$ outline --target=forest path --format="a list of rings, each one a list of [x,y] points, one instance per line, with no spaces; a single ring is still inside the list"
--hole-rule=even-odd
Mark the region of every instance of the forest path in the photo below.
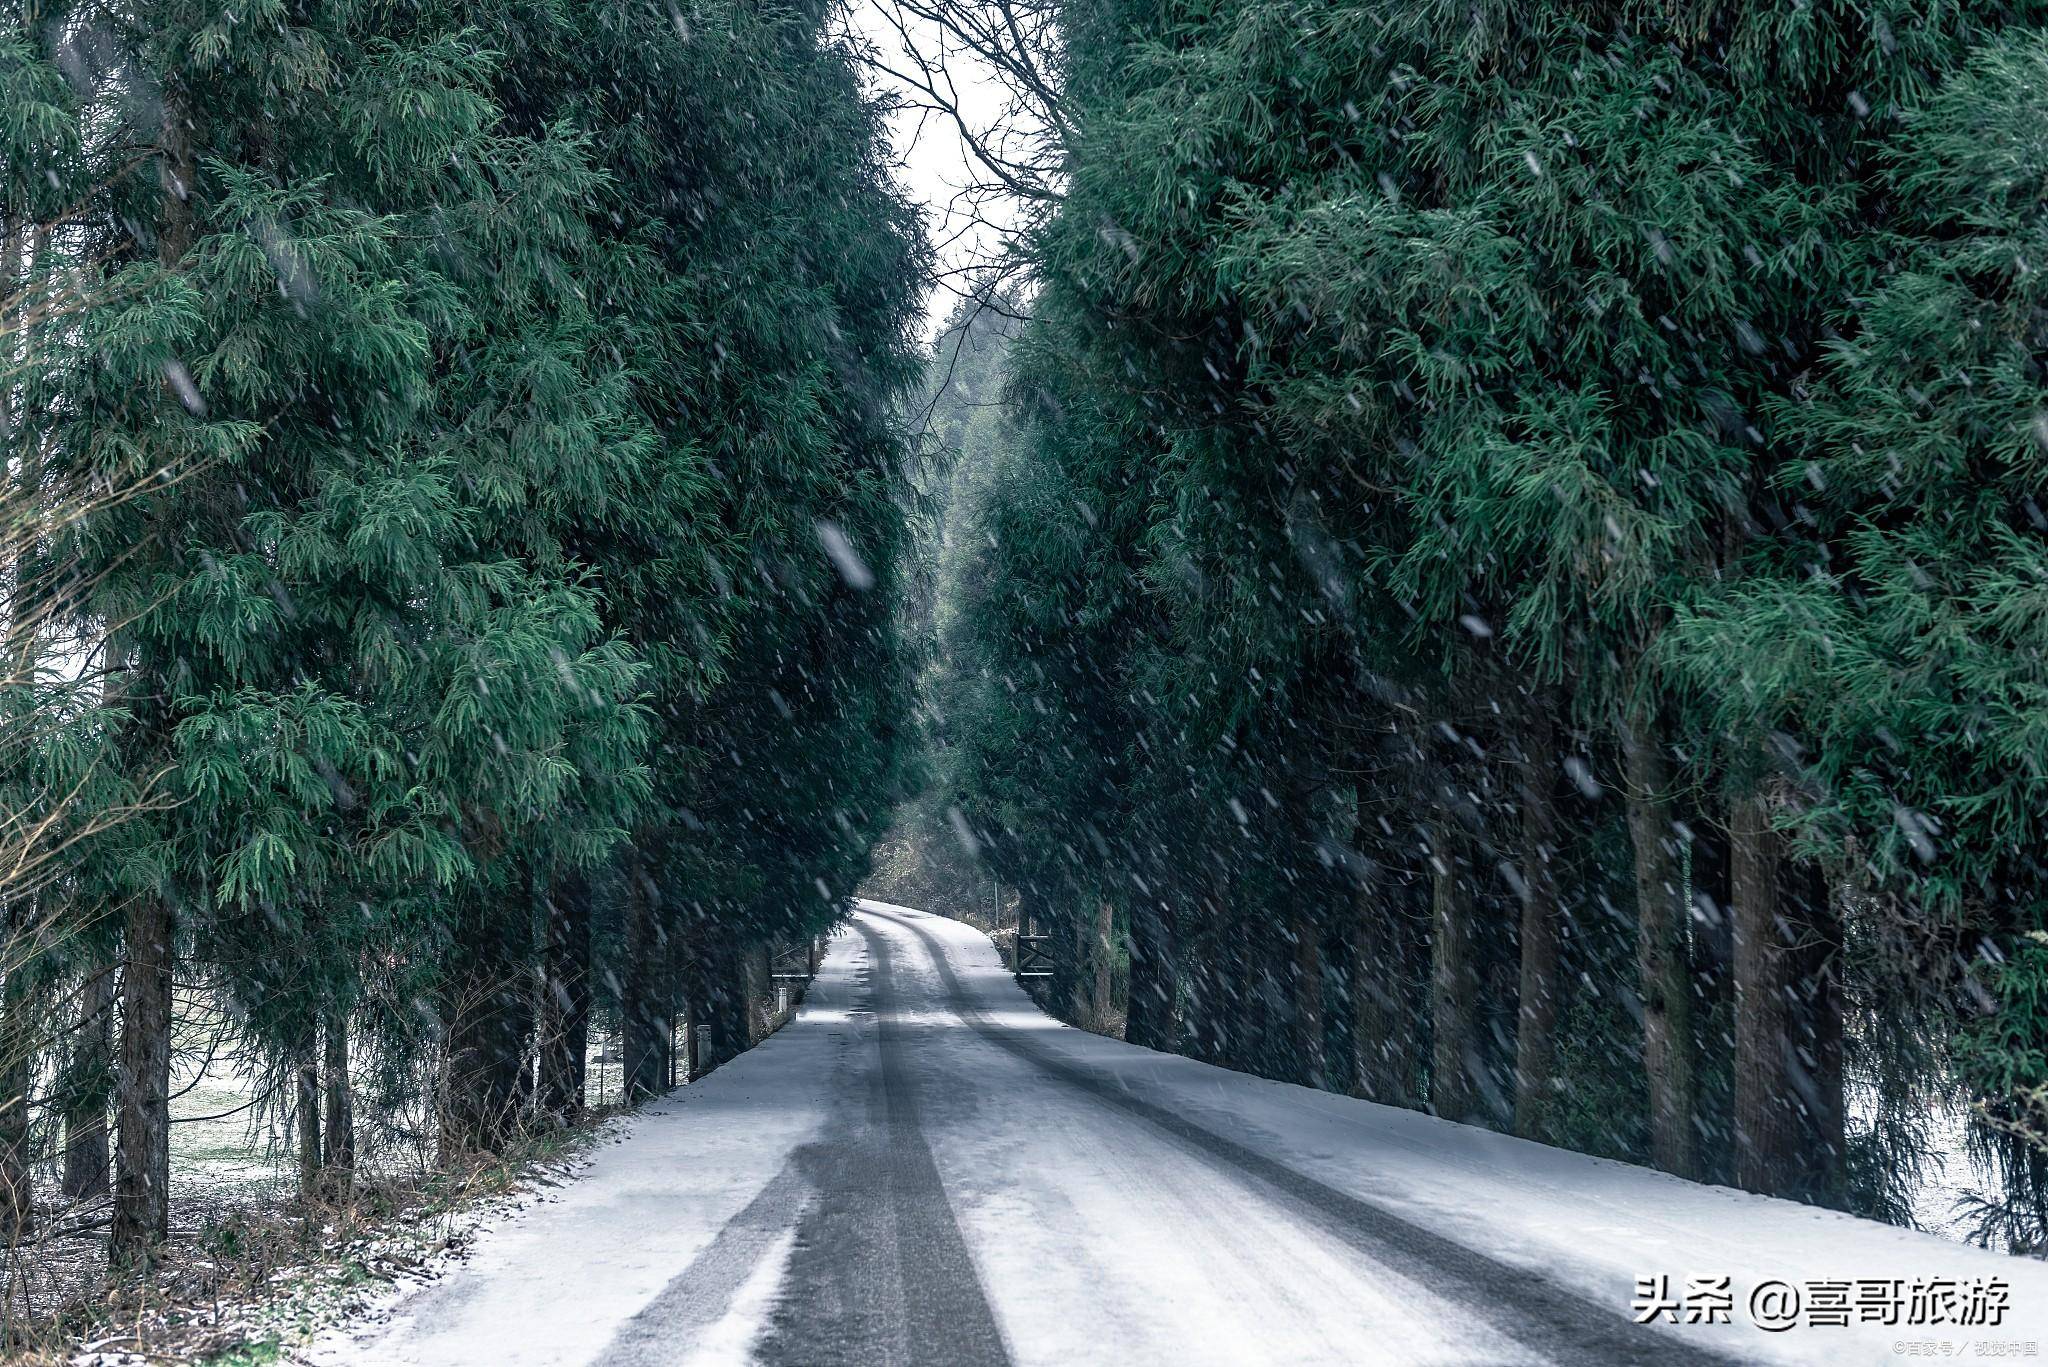
[[[2048,1268],[1817,1210],[1695,1184],[1389,1108],[1253,1078],[1070,1029],[1037,1011],[979,931],[907,909],[866,902],[832,948],[799,1017],[763,1045],[656,1104],[559,1199],[486,1232],[468,1263],[347,1341],[320,1346],[316,1361],[391,1364],[827,1364],[1885,1361],[1902,1340],[2001,1344],[2048,1338]],[[1807,1327],[1771,1334],[1753,1327],[1747,1298],[1760,1280],[2004,1279],[2013,1305],[2001,1328]],[[1636,1279],[1666,1277],[1681,1295],[1690,1276],[1730,1276],[1730,1324],[1635,1326]]]

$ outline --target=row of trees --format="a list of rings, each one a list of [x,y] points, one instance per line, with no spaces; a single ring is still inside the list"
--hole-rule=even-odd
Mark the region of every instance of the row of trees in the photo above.
[[[445,1153],[492,1149],[522,1125],[578,1112],[592,1012],[616,1013],[630,1095],[660,1086],[676,1012],[695,1017],[702,1070],[744,1045],[764,946],[810,935],[833,917],[904,777],[896,718],[907,679],[889,610],[902,534],[897,394],[916,372],[909,344],[924,249],[914,217],[890,186],[878,114],[817,5],[344,1],[305,5],[37,0],[0,23],[0,440],[6,451],[6,664],[0,679],[0,802],[6,929],[0,1016],[0,1233],[22,1235],[57,1153],[72,1195],[111,1189],[115,1255],[143,1259],[167,1233],[174,996],[222,1004],[298,1134],[309,1188],[345,1185],[358,1123],[428,1109]]]
[[[982,548],[942,582],[940,732],[951,801],[1032,918],[1064,927],[1061,1003],[1150,1045],[1749,1188],[1905,1219],[1937,1105],[1970,1102],[1977,1150],[2004,1178],[1984,1232],[2022,1246],[2048,1235],[2048,887],[2041,864],[2048,583],[2043,293],[2048,37],[2034,7],[1395,3],[1391,0],[1066,0],[1046,126],[1063,166],[1027,236],[1031,320],[1003,352],[1016,424],[966,452],[987,474],[950,516],[949,537]],[[1105,956],[1129,964],[1113,1004]]]

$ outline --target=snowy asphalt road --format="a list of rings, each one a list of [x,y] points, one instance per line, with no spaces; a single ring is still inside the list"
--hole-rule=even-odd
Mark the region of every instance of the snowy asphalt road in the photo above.
[[[866,904],[833,946],[802,1014],[762,1046],[652,1108],[560,1198],[484,1234],[469,1262],[349,1339],[319,1346],[316,1361],[388,1364],[919,1364],[1891,1361],[1923,1339],[1969,1348],[2048,1340],[2048,1267],[1350,1100],[1234,1074],[1068,1029],[1038,1013],[971,927],[904,909]],[[2003,1278],[2014,1308],[2001,1327],[1807,1326],[1767,1334],[1749,1320],[1748,1294],[1761,1280]],[[1635,1325],[1636,1278],[1729,1275],[1734,1307],[1727,1324]]]

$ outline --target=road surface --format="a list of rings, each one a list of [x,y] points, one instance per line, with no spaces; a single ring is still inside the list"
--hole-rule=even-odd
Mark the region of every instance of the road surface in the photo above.
[[[1039,1013],[971,927],[906,909],[865,902],[832,947],[799,1017],[755,1050],[650,1107],[560,1198],[483,1233],[469,1261],[379,1319],[313,1351],[316,1362],[407,1365],[930,1364],[1569,1363],[1878,1362],[1913,1356],[2033,1356],[2048,1350],[2048,1267],[1795,1205],[1714,1188],[1362,1102],[1243,1076],[1066,1028]],[[1844,1294],[1899,1296],[1938,1277],[1956,1280],[1944,1316],[1961,1317],[1971,1282],[2002,1281],[2010,1306],[1999,1326],[1898,1323],[1758,1327],[1785,1306],[1769,1283],[1851,1282]],[[1728,1278],[1726,1323],[1684,1323],[1689,1278]],[[1677,1311],[1635,1323],[1665,1290]],[[1717,1295],[1703,1287],[1689,1304],[1711,1321]]]

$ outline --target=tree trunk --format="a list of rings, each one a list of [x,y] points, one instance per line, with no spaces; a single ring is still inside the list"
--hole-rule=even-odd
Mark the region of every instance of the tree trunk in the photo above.
[[[1735,1144],[1733,1116],[1733,1034],[1736,1011],[1734,980],[1734,942],[1727,823],[1725,817],[1698,821],[1693,839],[1682,847],[1692,918],[1693,1001],[1696,1015],[1724,1023],[1710,1036],[1725,1046],[1731,1066],[1725,1070],[1702,1068],[1696,1110],[1700,1140],[1700,1179],[1732,1185]]]
[[[1100,1030],[1107,1020],[1111,1001],[1111,943],[1113,907],[1106,899],[1095,899],[1087,912],[1077,916],[1073,924],[1075,961],[1071,1006],[1075,1023],[1085,1030]]]
[[[1113,1001],[1114,934],[1113,907],[1107,899],[1099,899],[1097,903],[1092,948],[1092,991],[1096,1025],[1099,1029],[1108,1023]]]
[[[118,1264],[153,1263],[156,1249],[168,1235],[169,1117],[168,1110],[172,1014],[173,920],[170,905],[158,895],[138,895],[129,900],[122,995],[114,1212],[110,1247]]]
[[[1216,949],[1218,929],[1227,919],[1226,909],[1233,905],[1232,870],[1219,858],[1199,873],[1201,892],[1193,898],[1194,919],[1203,932],[1193,937],[1183,937],[1180,949],[1187,990],[1183,1034],[1192,1057],[1225,1067],[1241,1015],[1236,994],[1244,976],[1241,963],[1222,963]]]
[[[626,943],[627,961],[622,1005],[625,1104],[634,1105],[660,1093],[667,1069],[668,1017],[666,1003],[665,944],[654,904],[654,888],[636,849],[627,853]]]
[[[33,1230],[34,1212],[30,1159],[29,1099],[33,1083],[36,1032],[30,1020],[30,980],[36,955],[36,916],[33,901],[19,897],[0,905],[0,972],[0,1239],[11,1243]]]
[[[1210,971],[1198,943],[1184,943],[1178,947],[1180,962],[1185,974],[1185,989],[1180,1002],[1182,1039],[1185,1051],[1191,1058],[1214,1063],[1217,1058],[1216,1031],[1217,1025],[1212,1000],[1214,990]]]
[[[1431,1089],[1432,1108],[1439,1117],[1462,1122],[1476,1119],[1481,1112],[1475,1074],[1481,1066],[1476,1016],[1479,983],[1472,941],[1473,900],[1466,838],[1451,815],[1438,819],[1431,837],[1433,876],[1432,919],[1432,1016],[1434,1048]]]
[[[440,1143],[443,1164],[459,1162],[465,1155],[495,1147],[499,1121],[489,1100],[485,1063],[489,1050],[490,1029],[487,1018],[490,997],[481,966],[476,961],[481,952],[479,948],[458,949],[460,959],[448,988],[448,1029],[446,1049],[446,1093]]]
[[[1384,868],[1382,874],[1360,888],[1353,925],[1354,1043],[1359,1096],[1384,1104],[1413,1109],[1420,1108],[1421,1021],[1407,990],[1410,930],[1408,916],[1421,914],[1417,901],[1421,886],[1420,877]]]
[[[1325,944],[1325,965],[1331,990],[1332,1012],[1328,1025],[1325,1064],[1329,1088],[1342,1095],[1355,1096],[1359,1091],[1357,1029],[1358,1023],[1358,995],[1362,987],[1354,926],[1346,921]]]
[[[113,1069],[110,1030],[116,999],[116,968],[110,964],[89,971],[80,992],[77,1018],[73,1032],[63,1107],[65,1159],[61,1190],[66,1197],[82,1201],[103,1197],[110,1191],[108,1113]]]
[[[1817,868],[1810,876],[1812,898],[1803,939],[1795,964],[1806,1019],[1805,1042],[1813,1060],[1810,1096],[1802,1095],[1809,1113],[1805,1195],[1814,1202],[1841,1207],[1845,1198],[1846,1108],[1844,1066],[1843,904]]]
[[[773,979],[773,946],[765,942],[749,949],[745,956],[744,967],[748,1001],[748,1042],[750,1047],[764,1040],[772,1031],[775,999]]]
[[[334,1011],[327,1018],[325,1034],[325,1097],[322,1159],[325,1194],[332,1200],[345,1201],[352,1195],[355,1148],[352,1090],[349,1068],[349,1033],[347,1013]]]
[[[1559,963],[1561,931],[1554,861],[1557,853],[1557,816],[1554,787],[1559,767],[1551,697],[1544,694],[1532,699],[1522,737],[1521,776],[1521,920],[1514,1123],[1517,1135],[1546,1142],[1552,1135],[1550,1113],[1555,1084],[1556,1033],[1560,1003]]]
[[[1622,731],[1627,775],[1627,816],[1632,845],[1638,910],[1638,976],[1642,1004],[1643,1058],[1650,1102],[1652,1160],[1655,1166],[1684,1178],[1698,1175],[1689,963],[1683,938],[1685,912],[1673,855],[1675,835],[1671,817],[1668,767],[1652,713],[1645,703],[1632,703]]]
[[[514,942],[526,923],[493,913],[480,896],[463,896],[455,948],[456,964],[449,983],[448,1095],[443,1120],[443,1153],[453,1161],[467,1153],[494,1151],[518,1131],[519,1075],[526,1056],[523,1016],[524,985],[519,969],[526,947]]]
[[[26,933],[34,920],[25,898],[0,901],[0,1238],[11,1242],[29,1230],[34,1217],[27,1158],[28,1122],[27,1100],[30,1087],[30,1033],[25,1027],[26,973],[30,955]],[[0,298],[13,295],[18,286],[23,242],[19,225],[12,220],[0,225],[5,240],[0,245]],[[12,376],[15,337],[12,325],[0,329],[0,434],[13,435]],[[35,637],[34,628],[9,618],[2,641],[19,637],[22,649],[28,652]],[[25,567],[19,560],[1,568],[18,591]],[[10,658],[0,669],[0,678],[20,677],[18,663]],[[0,479],[7,475],[7,459],[0,455]],[[32,493],[23,506],[34,508]]]
[[[157,1248],[168,1235],[168,1115],[174,923],[172,906],[154,891],[132,898],[127,911],[122,996],[113,1216],[109,1249],[117,1264],[153,1263]],[[190,197],[197,173],[183,90],[165,87],[162,102],[158,257],[165,269],[176,268],[192,244],[196,227]],[[137,726],[130,738],[153,745],[159,739],[156,727]],[[109,643],[109,659],[125,659],[119,639]]]
[[[542,986],[532,961],[523,957],[512,965],[504,1001],[510,1050],[502,1062],[508,1073],[509,1116],[515,1130],[526,1128],[534,1110],[536,1078],[535,1042],[537,1037],[539,997]]]
[[[1125,1038],[1128,1042],[1154,1050],[1169,1051],[1174,1047],[1176,1034],[1175,1015],[1178,989],[1173,910],[1164,902],[1140,902],[1131,907],[1131,965],[1127,1001]]]
[[[1286,956],[1274,923],[1262,920],[1240,927],[1242,950],[1228,957],[1224,970],[1227,979],[1239,970],[1249,980],[1235,990],[1232,1049],[1227,1061],[1230,1068],[1266,1077],[1285,1076],[1278,1064],[1280,1052],[1275,1030],[1291,972],[1291,956]]]
[[[26,1019],[28,970],[17,965],[0,984],[0,1240],[9,1243],[32,1231],[34,1223],[33,1191],[29,1163],[29,1099],[33,1068],[32,1032]]]
[[[1092,917],[1076,915],[1071,923],[1073,964],[1070,979],[1069,1009],[1074,1023],[1082,1028],[1091,1028],[1094,1020],[1091,998],[1093,981],[1091,947]]]
[[[1790,1083],[1792,1059],[1791,1021],[1792,961],[1779,899],[1780,844],[1764,796],[1750,793],[1735,800],[1730,812],[1730,875],[1734,941],[1736,1008],[1733,1094],[1737,1185],[1770,1196],[1796,1190],[1799,1164],[1797,1116]]]
[[[1815,1076],[1816,1101],[1815,1140],[1809,1149],[1808,1190],[1814,1202],[1846,1210],[1846,1102],[1843,1054],[1844,1042],[1843,1002],[1838,974],[1830,973],[1825,981],[1821,998],[1815,1004],[1817,1030]]]
[[[31,1022],[31,978],[38,953],[37,907],[32,897],[22,896],[0,903],[0,1237],[10,1244],[32,1231],[34,1219],[29,1116],[37,1032]],[[14,434],[13,371],[18,334],[27,330],[27,293],[22,291],[22,314],[0,330],[0,434]],[[0,678],[23,680],[32,677],[37,646],[36,624],[16,617],[6,622],[6,634],[19,653],[0,667]],[[26,226],[9,220],[0,252],[0,296],[15,295],[25,273]],[[17,473],[22,508],[35,509],[38,474],[32,443],[23,441]],[[16,591],[15,611],[25,611],[18,594],[29,573],[27,541],[22,541],[20,557],[2,568]],[[0,479],[6,476],[6,458],[0,455]]]
[[[317,1201],[322,1194],[321,1151],[320,1083],[317,1059],[317,1029],[306,1042],[300,1061],[295,1069],[295,1104],[294,1121],[298,1153],[298,1183],[300,1199],[307,1202]]]
[[[693,1023],[697,1056],[692,1080],[709,1073],[744,1050],[746,1038],[746,1004],[735,956],[730,952],[705,944],[716,928],[702,925],[693,939],[696,946],[691,961],[687,1007]]]
[[[1320,1089],[1326,1087],[1324,1048],[1324,970],[1320,924],[1313,915],[1299,911],[1291,918],[1292,964],[1293,1069],[1297,1082]]]
[[[591,996],[591,913],[589,879],[583,872],[560,870],[547,896],[546,1021],[539,1067],[539,1104],[544,1111],[562,1123],[573,1123],[583,1112]]]

